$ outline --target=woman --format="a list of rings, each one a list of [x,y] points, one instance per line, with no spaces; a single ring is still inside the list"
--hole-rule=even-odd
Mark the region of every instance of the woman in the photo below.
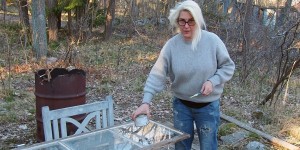
[[[173,96],[173,103],[174,127],[186,133],[190,134],[190,138],[176,143],[175,148],[179,150],[190,150],[194,136],[194,123],[195,123],[200,144],[200,150],[214,150],[218,148],[217,135],[220,118],[219,102],[225,82],[231,79],[234,72],[235,67],[234,63],[231,59],[225,46],[221,39],[215,34],[202,29],[205,28],[205,24],[200,7],[195,1],[188,0],[177,4],[174,9],[171,9],[169,18],[171,26],[179,28],[179,33],[168,40],[162,49],[158,58],[149,75],[145,84],[142,105],[131,115],[134,120],[139,114],[146,114],[150,118],[150,104],[153,97],[156,93],[160,92],[164,89],[166,77],[169,76],[171,81],[171,88]],[[196,93],[201,93],[200,95],[192,96]]]

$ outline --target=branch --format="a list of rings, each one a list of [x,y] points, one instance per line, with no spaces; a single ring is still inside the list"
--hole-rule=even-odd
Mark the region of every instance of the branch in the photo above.
[[[273,87],[272,91],[266,96],[266,98],[258,105],[265,105],[269,100],[273,99],[275,93],[276,93],[278,86],[282,84],[283,82],[289,78],[289,76],[296,68],[300,67],[300,58],[297,58],[299,59],[295,61],[293,65],[291,65],[287,71],[286,70],[283,76],[281,76],[281,77],[275,84]]]

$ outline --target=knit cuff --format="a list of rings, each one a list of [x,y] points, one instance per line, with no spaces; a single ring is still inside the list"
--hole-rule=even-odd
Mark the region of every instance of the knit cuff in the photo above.
[[[150,104],[152,100],[153,96],[153,94],[149,93],[145,92],[147,93],[144,93],[144,95],[142,103],[146,103]]]

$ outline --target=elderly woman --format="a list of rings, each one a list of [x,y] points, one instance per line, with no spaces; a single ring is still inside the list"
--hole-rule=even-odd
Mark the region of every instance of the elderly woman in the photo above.
[[[218,146],[217,136],[220,119],[220,113],[219,104],[221,95],[224,87],[224,83],[231,79],[234,73],[235,65],[231,59],[223,42],[216,34],[206,31],[206,25],[199,5],[195,1],[187,0],[176,5],[174,9],[171,9],[169,19],[172,26],[178,28],[180,32],[167,41],[162,50],[146,81],[144,89],[144,95],[141,106],[137,108],[132,115],[133,120],[140,114],[146,114],[150,118],[150,103],[156,93],[160,92],[164,89],[166,77],[169,76],[171,81],[171,88],[173,96],[173,113],[174,127],[179,130],[191,135],[189,139],[184,140],[175,144],[175,148],[179,150],[190,150],[194,137],[194,122],[199,139],[201,150],[215,150]],[[202,93],[194,96],[191,96],[196,93]]]

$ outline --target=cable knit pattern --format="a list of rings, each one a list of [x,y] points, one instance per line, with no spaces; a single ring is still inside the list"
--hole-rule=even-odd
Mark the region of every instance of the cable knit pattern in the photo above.
[[[150,103],[154,95],[164,89],[165,85],[166,77],[169,76],[172,84],[171,88],[173,95],[181,99],[200,103],[218,100],[223,92],[224,83],[231,79],[234,72],[235,66],[234,62],[232,61],[224,44],[220,38],[214,33],[202,30],[202,35],[196,50],[191,50],[191,42],[184,41],[182,35],[178,34],[168,40],[162,49],[156,62],[150,72],[145,84],[144,91],[143,103]],[[214,88],[212,93],[208,96],[201,96],[190,98],[189,97],[200,91],[203,84],[207,80],[211,81]]]

